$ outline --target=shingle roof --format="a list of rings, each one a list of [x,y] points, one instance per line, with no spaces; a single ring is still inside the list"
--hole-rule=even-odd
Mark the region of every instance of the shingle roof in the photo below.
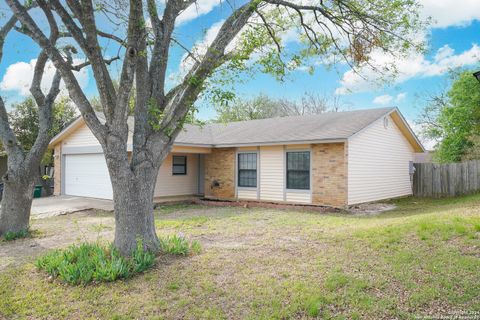
[[[388,113],[392,112],[396,108],[380,108],[374,109],[361,110],[342,112],[330,112],[317,115],[295,116],[225,123],[226,124],[208,124],[201,127],[193,125],[186,125],[184,130],[180,133],[175,142],[177,144],[193,144],[218,146],[234,146],[290,142],[299,142],[337,140],[346,139],[361,130]]]
[[[345,140],[387,114],[391,114],[395,121],[417,152],[423,152],[424,148],[403,117],[396,108],[380,108],[341,112],[333,112],[316,115],[296,116],[235,122],[222,124],[216,123],[202,126],[186,125],[175,141],[175,145],[186,145],[202,147],[230,147],[283,144],[303,144],[327,142],[332,142],[340,140]],[[55,146],[68,132],[76,129],[83,119],[81,116],[51,140],[49,147]],[[129,116],[128,121],[129,130],[133,132],[134,118]],[[103,114],[97,113],[98,118],[103,121]]]

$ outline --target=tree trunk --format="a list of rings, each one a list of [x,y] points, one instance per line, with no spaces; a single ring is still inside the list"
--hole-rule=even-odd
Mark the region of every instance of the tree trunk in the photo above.
[[[33,180],[29,177],[13,177],[9,176],[4,179],[4,184],[3,197],[1,202],[0,221],[0,235],[3,235],[8,232],[17,232],[29,229],[29,223],[33,194],[33,189],[34,185]]]
[[[130,255],[136,249],[138,240],[142,241],[144,249],[155,252],[159,250],[159,242],[155,229],[153,209],[153,198],[158,169],[149,166],[148,168],[142,168],[141,172],[134,175],[130,170],[121,172],[121,169],[110,169],[114,200],[115,222],[116,224],[114,246],[124,255]]]

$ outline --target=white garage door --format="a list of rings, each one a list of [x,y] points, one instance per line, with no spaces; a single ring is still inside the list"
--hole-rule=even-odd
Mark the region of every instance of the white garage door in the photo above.
[[[103,154],[77,154],[73,155],[65,155],[65,194],[69,195],[108,199],[113,199],[113,194],[110,179],[105,159]]]

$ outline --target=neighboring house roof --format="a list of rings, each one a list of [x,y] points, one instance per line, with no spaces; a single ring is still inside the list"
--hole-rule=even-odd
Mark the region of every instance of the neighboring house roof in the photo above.
[[[232,147],[258,145],[315,143],[343,141],[361,131],[377,120],[387,115],[391,115],[396,124],[407,138],[417,152],[424,152],[423,147],[397,108],[381,108],[377,109],[371,109],[342,112],[332,112],[315,115],[295,116],[225,123],[208,124],[201,126],[187,124],[175,140],[175,145],[185,145],[211,147]],[[68,131],[68,128],[54,138],[50,145],[58,143],[62,138],[62,133]],[[133,129],[133,117],[128,122],[131,131]],[[71,126],[75,126],[75,122]]]
[[[414,158],[414,162],[417,163],[432,163],[433,161],[433,152],[431,151],[425,151],[427,152],[419,153],[415,153]]]

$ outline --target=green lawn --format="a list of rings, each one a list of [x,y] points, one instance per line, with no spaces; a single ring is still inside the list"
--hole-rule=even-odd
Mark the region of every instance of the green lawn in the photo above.
[[[370,319],[411,319],[422,316],[440,316],[460,312],[480,315],[480,194],[451,200],[431,200],[405,199],[394,201],[399,209],[374,216],[359,216],[265,209],[225,208],[212,208],[200,206],[169,206],[157,211],[156,225],[159,235],[183,234],[202,243],[202,253],[187,257],[159,256],[154,268],[137,277],[115,283],[73,287],[48,279],[33,266],[34,257],[51,248],[82,240],[112,239],[113,217],[105,213],[84,213],[33,221],[37,238],[0,243],[0,258],[11,258],[0,272],[0,314],[9,319],[270,319],[301,318]],[[24,249],[29,254],[25,258],[17,251]]]

